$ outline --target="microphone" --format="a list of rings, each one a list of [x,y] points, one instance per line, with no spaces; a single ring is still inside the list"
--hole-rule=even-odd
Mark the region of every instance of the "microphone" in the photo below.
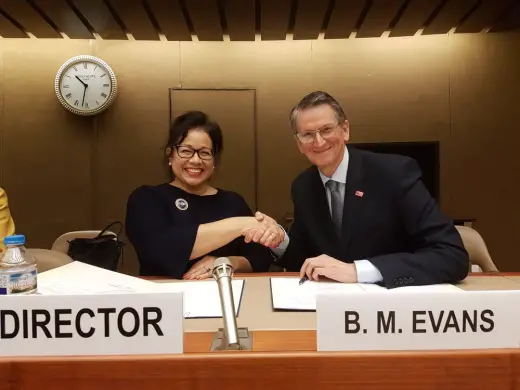
[[[231,282],[234,270],[229,259],[225,257],[219,257],[214,262],[212,274],[218,285],[221,307],[224,325],[224,334],[227,345],[227,349],[241,349],[239,341],[237,325],[236,319],[236,315]]]

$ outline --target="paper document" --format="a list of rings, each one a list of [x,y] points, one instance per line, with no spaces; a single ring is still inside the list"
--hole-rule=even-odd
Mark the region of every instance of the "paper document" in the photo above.
[[[38,285],[38,293],[44,295],[66,295],[107,294],[143,292],[139,289],[144,289],[153,284],[152,282],[138,278],[89,265],[78,261],[70,263],[39,274],[37,279]]]
[[[180,291],[184,292],[184,314],[185,318],[205,318],[222,317],[221,307],[217,282],[213,280],[206,281],[195,281],[191,282],[187,281],[170,283],[154,283],[153,292],[175,292]],[[238,317],[245,280],[232,280],[233,297],[236,314]]]
[[[360,293],[364,291],[359,284],[349,284],[333,282],[324,282],[306,281],[301,285],[299,285],[299,278],[289,277],[274,277],[270,279],[273,310],[307,310],[309,311],[316,310],[316,296],[319,291],[345,292]]]
[[[369,292],[392,293],[408,293],[435,292],[463,292],[464,290],[449,284],[443,284],[423,286],[409,286],[390,289],[374,284],[354,283],[322,282],[306,281],[301,285],[299,285],[299,278],[289,277],[270,277],[271,287],[272,304],[274,310],[290,310],[311,311],[316,310],[316,297],[319,292],[350,293],[364,293]]]
[[[38,293],[42,295],[86,295],[119,294],[146,293],[183,292],[184,312],[184,318],[222,317],[218,287],[215,280],[199,281],[184,281],[165,283],[157,283],[93,266],[77,261],[68,264],[42,273],[38,275]],[[235,308],[238,315],[244,286],[244,280],[233,280],[232,285]]]

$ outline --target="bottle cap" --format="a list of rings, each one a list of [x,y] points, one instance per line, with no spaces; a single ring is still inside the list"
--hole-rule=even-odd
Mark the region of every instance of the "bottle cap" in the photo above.
[[[25,236],[23,235],[11,235],[13,236],[8,236],[3,239],[4,243],[6,246],[11,245],[24,245],[25,243]]]

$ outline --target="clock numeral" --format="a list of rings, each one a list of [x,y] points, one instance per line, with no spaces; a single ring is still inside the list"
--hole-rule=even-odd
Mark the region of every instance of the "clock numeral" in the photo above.
[[[79,71],[78,70],[76,66],[72,66],[72,67],[75,71]]]
[[[94,69],[94,73],[95,72],[98,66],[96,65]]]
[[[75,106],[78,106],[79,102],[77,99],[74,103]]]
[[[108,87],[111,85],[107,84],[103,84],[103,87]]]
[[[88,64],[87,63],[83,63],[84,70],[85,69],[89,68],[88,67]]]
[[[66,96],[67,99],[70,99],[72,96],[71,92],[70,94],[69,92]]]
[[[104,93],[101,93],[101,96],[105,98],[108,96]]]
[[[68,88],[71,86],[67,85],[63,85],[63,88]]]
[[[70,80],[71,76],[67,75],[65,75],[66,78],[67,76]]]
[[[106,73],[104,73],[104,74],[99,77],[101,78],[103,77],[106,76]]]
[[[88,109],[89,107],[88,102],[85,102],[84,107]]]
[[[96,99],[96,103],[99,107],[100,104]]]

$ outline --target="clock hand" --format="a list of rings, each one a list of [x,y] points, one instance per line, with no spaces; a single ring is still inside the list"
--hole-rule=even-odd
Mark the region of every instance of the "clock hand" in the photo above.
[[[85,84],[84,92],[83,97],[82,104],[82,108],[84,105],[85,97],[88,86],[88,85]]]
[[[86,83],[85,83],[76,75],[75,77],[83,84],[86,89],[87,85]]]

